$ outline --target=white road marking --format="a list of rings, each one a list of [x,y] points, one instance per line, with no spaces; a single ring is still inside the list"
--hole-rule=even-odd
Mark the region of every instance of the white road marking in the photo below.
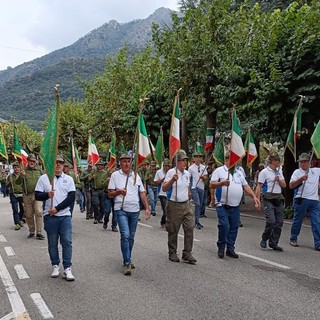
[[[22,280],[30,278],[26,272],[23,266],[24,265],[19,264],[17,265],[15,265],[14,268],[16,272],[19,279]]]
[[[5,253],[6,251],[7,256],[15,256],[15,252],[14,251],[12,248],[13,247],[4,247]]]
[[[11,277],[1,256],[0,254],[0,276],[5,287],[13,312],[12,311],[14,318],[12,319],[19,319],[30,320],[30,316],[27,312],[22,300],[15,286]],[[8,317],[9,315],[5,316]]]
[[[30,295],[37,307],[39,311],[44,319],[50,319],[54,318],[53,315],[42,298],[40,294],[41,293],[33,293]]]
[[[14,313],[12,312],[8,314],[0,319],[1,320],[14,320],[15,318]]]
[[[279,268],[286,269],[286,270],[291,269],[291,268],[285,265],[280,264],[269,260],[260,258],[252,255],[240,252],[238,252],[238,254],[243,256],[246,257],[268,264],[275,266]]]
[[[7,241],[3,234],[0,234],[0,242],[7,242]]]
[[[201,240],[194,238],[193,241],[196,242],[200,242]],[[178,234],[179,237],[184,238],[184,235]]]
[[[140,222],[137,223],[141,226],[142,226],[150,228],[152,228],[154,227]]]

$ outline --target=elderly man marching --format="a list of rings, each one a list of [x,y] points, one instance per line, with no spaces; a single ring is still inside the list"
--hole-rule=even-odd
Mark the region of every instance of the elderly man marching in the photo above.
[[[27,167],[20,172],[23,177],[23,185],[22,183],[23,191],[23,199],[26,219],[29,229],[29,234],[26,238],[33,238],[36,231],[36,239],[40,240],[44,240],[45,238],[42,234],[43,222],[43,218],[41,208],[43,202],[35,200],[35,188],[38,180],[42,174],[41,170],[36,166],[36,159],[34,155],[30,154],[27,159],[28,163]]]
[[[245,178],[241,172],[236,170],[232,174],[229,170],[230,158],[229,154],[225,154],[225,165],[218,168],[212,173],[211,182],[212,188],[216,189],[216,208],[218,219],[218,230],[219,230],[217,243],[218,249],[218,257],[222,259],[224,256],[226,246],[226,255],[233,258],[238,258],[239,256],[235,251],[235,244],[238,232],[240,217],[240,205],[243,194],[243,189],[251,196],[254,201],[256,210],[260,210],[260,202],[248,184]]]
[[[205,166],[201,163],[202,159],[202,154],[196,152],[194,155],[194,164],[191,165],[188,170],[191,180],[191,186],[192,198],[194,202],[195,206],[194,212],[195,220],[195,228],[200,230],[204,227],[200,223],[200,218],[201,210],[203,205],[205,189],[205,185],[204,183],[208,178],[208,174]]]
[[[290,246],[298,247],[297,239],[300,232],[303,219],[305,213],[310,214],[311,228],[314,240],[314,248],[316,251],[320,251],[320,208],[318,191],[318,187],[320,175],[320,168],[310,168],[310,163],[311,159],[310,155],[306,153],[302,153],[299,157],[299,168],[294,171],[291,177],[289,185],[290,189],[294,189],[294,215],[291,229]]]
[[[150,211],[148,201],[142,181],[138,174],[135,176],[131,169],[131,156],[123,154],[120,158],[120,170],[113,172],[108,185],[108,195],[110,198],[114,198],[114,209],[117,219],[120,232],[121,252],[122,252],[124,271],[124,275],[131,275],[131,270],[135,268],[135,267],[131,259],[134,242],[134,238],[138,222],[140,211],[139,194],[146,209],[145,213],[146,219],[150,219]]]
[[[280,158],[278,154],[270,154],[268,160],[268,166],[259,173],[258,180],[258,184],[256,188],[256,194],[258,198],[262,192],[262,196],[264,208],[264,212],[266,220],[265,229],[262,235],[262,239],[260,245],[263,249],[267,247],[267,241],[270,248],[276,251],[282,252],[283,248],[278,245],[282,230],[284,215],[284,198],[282,194],[282,188],[286,188],[286,184],[280,165]]]
[[[176,157],[177,161],[176,167],[169,170],[166,175],[162,188],[162,190],[168,194],[166,225],[166,229],[168,233],[168,238],[169,260],[173,262],[181,262],[177,254],[177,249],[178,235],[181,224],[184,230],[184,248],[182,254],[182,259],[183,261],[194,265],[197,261],[191,254],[193,245],[194,223],[191,205],[190,202],[191,195],[190,184],[190,173],[186,170],[188,158],[184,150],[179,150]]]

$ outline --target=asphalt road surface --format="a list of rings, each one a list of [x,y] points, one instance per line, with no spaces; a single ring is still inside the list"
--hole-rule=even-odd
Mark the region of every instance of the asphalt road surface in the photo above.
[[[193,254],[198,261],[197,265],[190,265],[182,262],[174,263],[168,260],[166,231],[160,227],[161,210],[158,203],[156,216],[146,222],[143,211],[137,230],[133,252],[133,261],[136,267],[131,276],[123,276],[119,233],[112,232],[110,227],[104,231],[101,224],[94,225],[92,220],[87,220],[76,205],[73,220],[73,273],[76,278],[75,282],[68,282],[61,277],[54,279],[50,277],[52,269],[49,259],[46,240],[27,239],[28,231],[27,225],[18,231],[14,230],[12,214],[8,198],[0,198],[0,320],[17,319],[56,319],[65,320],[88,319],[92,320],[107,319],[140,319],[198,319],[282,319],[320,319],[320,273],[319,262],[320,252],[314,251],[310,226],[303,226],[299,239],[300,247],[294,248],[289,245],[290,223],[284,225],[280,245],[284,247],[284,252],[277,252],[259,247],[264,221],[262,214],[252,216],[247,213],[241,219],[244,226],[240,228],[236,248],[241,258],[235,259],[227,257],[220,260],[217,256],[217,227],[216,212],[211,208],[207,210],[207,218],[201,218],[204,230],[195,230]],[[183,248],[183,233],[181,229],[179,240],[179,257]]]

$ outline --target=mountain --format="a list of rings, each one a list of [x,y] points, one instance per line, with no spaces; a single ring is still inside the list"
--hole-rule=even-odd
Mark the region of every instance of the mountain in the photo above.
[[[59,83],[62,101],[69,98],[82,99],[84,94],[81,84],[81,80],[90,80],[95,74],[103,71],[107,55],[115,55],[122,47],[127,46],[129,54],[133,54],[144,48],[152,35],[152,23],[155,22],[162,26],[171,26],[171,9],[160,8],[147,18],[136,20],[126,23],[119,23],[113,20],[90,32],[69,46],[52,52],[44,56],[22,64],[14,68],[8,68],[0,72],[0,99],[1,103],[0,118],[10,121],[13,116],[18,121],[23,121],[34,129],[41,129],[41,124],[47,115],[47,110],[54,102],[53,89],[54,84]]]

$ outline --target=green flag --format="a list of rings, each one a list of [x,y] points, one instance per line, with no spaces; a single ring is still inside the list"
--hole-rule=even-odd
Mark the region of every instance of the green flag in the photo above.
[[[59,95],[57,95],[56,105],[52,108],[50,118],[48,124],[47,130],[42,144],[40,152],[40,157],[43,163],[45,171],[48,176],[50,183],[52,185],[55,173],[55,165],[57,153],[58,144],[59,136],[59,128],[60,108],[60,104]]]
[[[221,134],[215,146],[214,150],[213,155],[212,155],[218,165],[220,165],[220,166],[224,164],[224,138]]]
[[[7,150],[6,151],[6,146],[3,133],[3,129],[1,126],[0,137],[0,155],[1,155],[6,159],[8,159]]]
[[[301,109],[302,103],[302,97],[295,113],[294,117],[288,136],[287,140],[286,145],[289,149],[293,155],[295,162],[296,160],[296,144],[297,140],[300,136],[301,132],[301,121],[302,107]]]
[[[116,133],[114,132],[112,133],[111,142],[111,147],[109,151],[110,155],[110,158],[108,168],[109,172],[116,164]]]
[[[311,138],[311,142],[313,146],[314,151],[318,159],[320,158],[320,121],[319,121],[313,133]]]
[[[119,145],[120,152],[121,156],[122,154],[126,154],[126,149],[124,145],[123,141],[121,138]]]
[[[17,133],[16,127],[14,124],[13,144],[12,153],[16,158],[21,159],[21,146],[19,142],[18,134]]]
[[[163,133],[162,128],[160,128],[160,133],[157,140],[155,151],[155,158],[160,168],[162,165],[162,164],[164,157],[164,150]]]
[[[78,152],[78,150],[75,146],[75,152],[77,167],[83,168],[81,161],[81,159]]]

